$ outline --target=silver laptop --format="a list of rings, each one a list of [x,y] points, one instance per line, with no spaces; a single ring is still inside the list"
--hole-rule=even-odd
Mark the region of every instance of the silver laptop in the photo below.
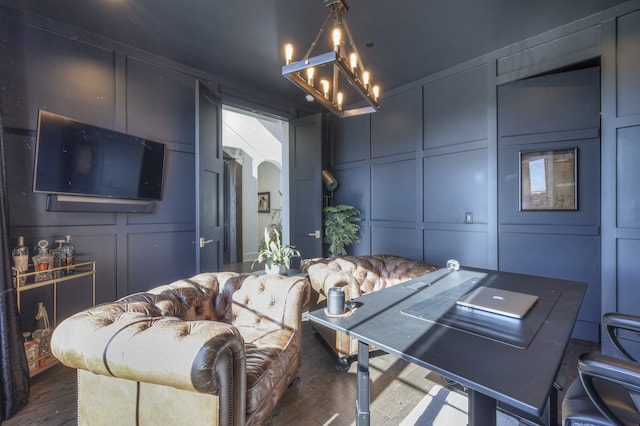
[[[536,302],[538,300],[537,296],[494,288],[484,286],[480,286],[466,294],[457,300],[457,304],[464,307],[471,308],[516,318],[523,318],[526,314]]]

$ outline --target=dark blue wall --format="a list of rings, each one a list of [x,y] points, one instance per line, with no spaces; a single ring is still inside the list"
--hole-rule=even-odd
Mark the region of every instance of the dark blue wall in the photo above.
[[[0,63],[1,102],[4,117],[9,201],[10,240],[14,243],[21,234],[33,253],[38,240],[47,239],[52,246],[54,241],[70,233],[77,247],[77,258],[97,260],[96,301],[100,303],[194,274],[195,267],[194,230],[194,121],[194,76],[111,49],[103,44],[57,34],[0,14],[0,47],[3,59]],[[38,109],[44,109],[88,123],[152,139],[167,144],[165,184],[162,201],[156,203],[154,212],[149,214],[46,212],[46,196],[31,191],[37,117]],[[91,304],[90,281],[84,280],[59,286],[58,318],[62,318]],[[23,293],[23,317],[32,318],[32,310],[38,300],[45,301],[49,312],[53,312],[51,288]]]
[[[341,183],[330,203],[353,204],[363,211],[361,243],[350,250],[353,254],[395,253],[443,265],[449,257],[458,259],[462,265],[534,273],[589,282],[589,292],[573,336],[598,341],[602,312],[623,311],[640,315],[640,270],[636,259],[640,250],[640,174],[636,165],[640,160],[640,42],[640,2],[630,2],[625,5],[469,61],[385,94],[381,100],[381,111],[372,115],[330,121],[329,168]],[[520,136],[527,133],[575,130],[573,117],[601,120],[602,135],[598,135],[599,122],[569,136],[570,143],[546,134],[547,142],[556,146],[579,146],[584,155],[580,155],[579,211],[571,213],[569,223],[559,223],[543,213],[533,229],[517,214],[517,153],[529,143],[525,139],[506,141],[504,161],[499,163],[499,138],[498,87],[518,80],[594,61],[601,64],[599,110],[567,109],[559,119],[569,127],[545,130],[540,116],[531,123],[534,127],[516,135],[503,128],[505,136]],[[568,265],[563,269],[556,263],[544,261],[555,252],[562,253]],[[523,124],[518,112],[511,111],[513,124]],[[473,224],[465,224],[465,212],[473,212]],[[605,351],[612,351],[609,343],[604,341]],[[577,253],[571,248],[584,245]],[[557,110],[549,110],[545,114],[557,114]]]

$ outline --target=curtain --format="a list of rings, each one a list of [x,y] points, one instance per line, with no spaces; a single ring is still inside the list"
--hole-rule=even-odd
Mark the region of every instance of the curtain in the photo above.
[[[15,292],[12,281],[11,264],[11,247],[9,239],[8,208],[8,198],[6,180],[6,170],[5,147],[3,134],[2,115],[0,110],[0,269],[1,273],[0,278],[0,374],[1,378],[0,399],[0,418],[6,420],[27,404],[29,391],[29,374],[27,361],[22,339]]]

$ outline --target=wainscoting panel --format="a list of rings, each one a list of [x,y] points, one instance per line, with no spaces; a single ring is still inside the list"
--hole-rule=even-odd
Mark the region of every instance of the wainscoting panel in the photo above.
[[[371,114],[366,114],[335,122],[333,129],[333,136],[329,138],[331,160],[331,164],[335,166],[368,159],[369,155],[371,120]]]
[[[127,58],[126,82],[127,90],[126,96],[127,108],[127,132],[161,142],[176,142],[195,146],[195,120],[194,77],[182,73],[131,58]]]
[[[497,60],[497,74],[502,75],[537,65],[546,60],[549,60],[550,56],[555,57],[572,54],[572,53],[599,46],[601,42],[601,30],[600,25],[593,26],[530,48],[517,53],[502,57]]]
[[[638,41],[640,37],[640,10],[627,15],[619,17],[617,21],[617,32],[618,36],[617,43],[617,83],[616,87],[617,91],[616,95],[617,103],[617,116],[622,117],[640,114],[640,82],[640,49],[638,49]]]
[[[616,180],[617,222],[618,228],[632,228],[636,229],[640,228],[640,218],[638,202],[637,201],[640,196],[640,169],[638,166],[638,158],[640,158],[640,126],[623,128],[617,130],[617,175]]]
[[[126,294],[143,291],[156,286],[169,283],[182,278],[187,278],[193,275],[195,261],[194,250],[185,251],[176,249],[179,247],[194,247],[194,233],[189,231],[178,231],[174,232],[162,232],[130,233],[127,238],[128,267],[127,280],[129,284]],[[145,256],[139,256],[142,252]]]
[[[416,172],[415,159],[372,165],[371,172],[371,220],[380,220],[410,222],[416,222],[416,207],[418,200],[412,195],[416,193]]]
[[[332,171],[334,177],[338,180],[339,184],[332,197],[327,200],[330,205],[334,206],[342,204],[351,205],[357,208],[361,211],[361,218],[365,220],[369,219],[371,214],[369,210],[370,200],[370,193],[362,191],[363,186],[368,187],[370,182],[370,167],[363,163],[356,165],[354,164],[347,168],[336,169]]]
[[[422,254],[418,248],[418,244],[420,239],[420,233],[414,228],[384,227],[380,227],[376,226],[371,228],[371,254],[388,254],[401,256],[413,259],[421,260]]]
[[[473,267],[486,268],[488,263],[488,239],[487,232],[442,230],[424,229],[424,259],[430,263],[445,266],[448,259],[454,258],[459,261],[461,266],[466,267]]]
[[[487,68],[485,64],[462,72],[424,85],[423,89],[424,117],[423,125],[424,131],[424,150],[484,139],[487,139]]]
[[[638,316],[638,306],[640,306],[640,291],[638,291],[640,272],[640,263],[637,258],[640,252],[640,239],[621,239],[617,240],[617,258],[618,284],[617,303],[619,312],[628,313]],[[636,333],[635,338],[640,341]]]
[[[586,282],[587,289],[578,318],[582,321],[593,323],[591,335],[573,336],[582,339],[597,341],[599,337],[597,333],[600,316],[599,310],[601,293],[600,278],[600,263],[592,261],[600,257],[600,235],[584,235],[517,233],[504,232],[501,228],[499,242],[501,271],[513,272]]]
[[[445,155],[424,158],[423,163],[424,194],[428,194],[424,198],[424,222],[465,223],[466,213],[471,213],[473,223],[488,223],[488,204],[487,149],[480,150],[466,151]],[[457,170],[454,175],[451,170]]]
[[[0,63],[0,85],[2,92],[3,126],[36,129],[38,109],[42,108],[66,116],[101,127],[111,128],[114,122],[115,100],[114,55],[113,51],[96,48],[84,42],[33,26],[21,24],[15,21],[1,17],[0,22],[0,40],[2,40],[3,59]]]
[[[567,73],[557,73],[544,76],[544,81],[541,77],[520,80],[498,87],[499,99],[499,120],[500,136],[527,135],[599,127],[600,117],[600,91],[593,88],[593,84],[599,84],[600,78],[600,67],[591,67]]]
[[[411,87],[406,90],[384,98],[384,108],[371,116],[371,158],[379,158],[397,154],[409,153],[414,152],[421,139],[421,92],[415,87]]]

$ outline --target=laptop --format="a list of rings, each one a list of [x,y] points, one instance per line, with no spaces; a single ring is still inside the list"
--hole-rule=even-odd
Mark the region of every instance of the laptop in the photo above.
[[[526,314],[538,300],[537,296],[505,290],[483,286],[480,286],[458,299],[456,303],[460,306],[503,315],[514,318],[523,318]]]

